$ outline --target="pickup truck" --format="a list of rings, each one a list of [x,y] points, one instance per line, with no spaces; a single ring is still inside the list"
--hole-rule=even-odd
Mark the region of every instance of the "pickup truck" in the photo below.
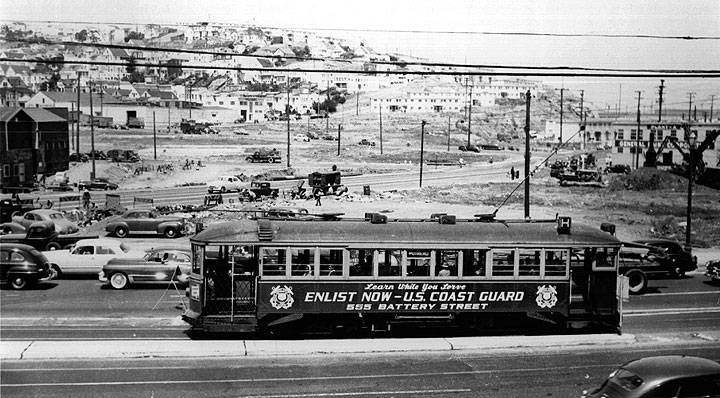
[[[64,248],[76,243],[79,240],[97,238],[97,235],[90,236],[86,235],[81,235],[80,233],[60,235],[55,229],[55,225],[51,220],[32,223],[24,234],[9,234],[0,236],[0,244],[11,243],[19,243],[31,246],[41,251],[55,250]]]
[[[281,157],[279,152],[275,151],[265,151],[261,150],[256,152],[246,157],[246,160],[251,163],[257,163],[255,162],[266,163],[276,163],[281,161]]]

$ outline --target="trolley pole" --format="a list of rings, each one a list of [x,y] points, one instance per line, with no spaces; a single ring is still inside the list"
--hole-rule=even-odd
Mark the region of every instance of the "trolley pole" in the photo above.
[[[526,93],[526,108],[525,133],[526,144],[525,149],[525,180],[524,209],[525,220],[530,218],[530,148],[530,109],[531,93],[529,89]]]
[[[422,188],[423,165],[424,145],[424,131],[425,125],[428,123],[424,120],[422,120],[421,127],[421,143],[420,164],[420,170],[419,187]]]

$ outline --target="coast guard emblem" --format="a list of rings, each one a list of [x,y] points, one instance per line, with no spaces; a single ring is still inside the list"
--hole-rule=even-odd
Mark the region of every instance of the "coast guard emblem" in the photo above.
[[[286,285],[284,286],[278,286],[273,287],[271,291],[270,304],[276,309],[288,309],[292,306],[294,302],[292,288]]]
[[[538,287],[536,301],[537,305],[541,308],[550,308],[554,307],[557,302],[557,291],[555,286],[549,285],[543,285]]]

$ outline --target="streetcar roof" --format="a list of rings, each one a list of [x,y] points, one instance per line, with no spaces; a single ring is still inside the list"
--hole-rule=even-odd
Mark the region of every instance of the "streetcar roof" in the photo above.
[[[355,245],[376,245],[384,247],[391,247],[395,244],[404,247],[411,247],[415,245],[428,245],[437,247],[444,244],[504,245],[561,246],[608,246],[619,247],[621,242],[608,233],[596,228],[580,224],[573,224],[569,233],[559,233],[556,224],[551,222],[523,223],[483,222],[458,222],[454,224],[442,224],[430,221],[424,222],[390,221],[386,223],[374,224],[368,221],[269,221],[273,232],[272,240],[259,240],[257,220],[236,220],[213,225],[191,238],[191,242],[197,244],[222,244],[255,243],[261,242],[268,245],[297,244],[338,246]]]

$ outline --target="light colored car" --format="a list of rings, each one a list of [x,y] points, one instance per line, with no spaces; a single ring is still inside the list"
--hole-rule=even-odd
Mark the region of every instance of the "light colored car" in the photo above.
[[[310,138],[305,134],[297,134],[293,136],[293,140],[296,141],[309,142],[310,140]]]
[[[144,251],[133,251],[127,245],[116,239],[104,238],[97,239],[86,239],[80,240],[68,250],[58,250],[42,252],[59,275],[97,275],[108,262],[114,258],[138,258],[144,255]]]
[[[183,219],[179,217],[164,216],[153,211],[149,210],[129,210],[122,215],[109,220],[106,226],[106,231],[120,238],[124,238],[131,233],[142,233],[161,234],[168,238],[178,238],[184,229],[185,224]]]
[[[60,234],[71,234],[79,231],[79,227],[76,224],[65,218],[64,214],[59,211],[51,209],[37,209],[26,212],[24,215],[13,216],[12,221],[21,225],[27,229],[32,224],[39,221],[52,221],[55,225],[56,231]]]
[[[236,176],[227,175],[225,176],[220,176],[217,180],[213,181],[208,184],[208,192],[213,193],[218,192],[223,193],[231,191],[239,191],[244,188],[246,188],[246,184]]]
[[[166,284],[171,281],[176,281],[185,284],[191,271],[191,253],[189,249],[171,248],[158,248],[150,250],[143,258],[116,258],[111,260],[104,266],[99,274],[99,280],[117,289],[122,289],[131,284]]]

